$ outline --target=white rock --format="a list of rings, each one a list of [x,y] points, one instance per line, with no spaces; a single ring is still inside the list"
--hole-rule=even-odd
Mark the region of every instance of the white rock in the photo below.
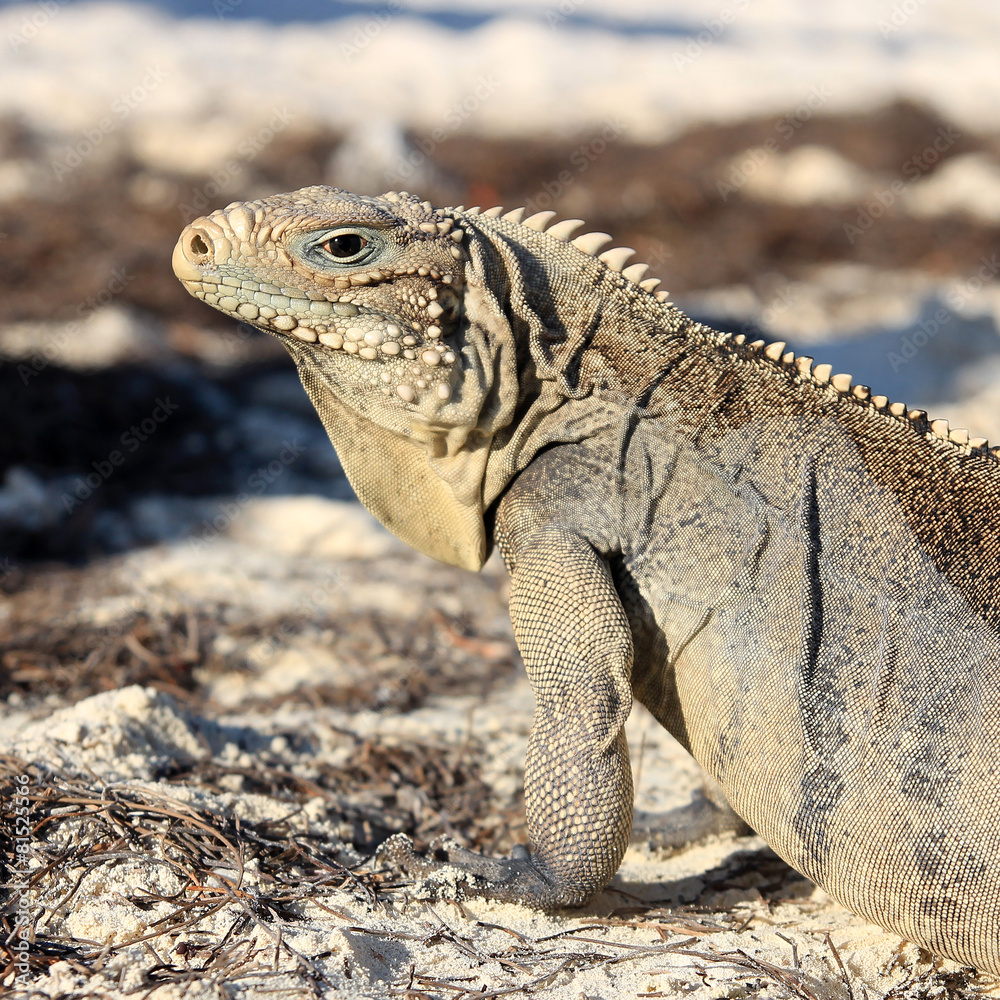
[[[954,157],[943,164],[929,176],[913,183],[904,193],[904,205],[914,215],[925,218],[936,217],[954,213],[966,215],[983,222],[994,224],[1000,221],[1000,162],[985,153],[972,153]]]
[[[759,199],[794,205],[820,204],[835,207],[849,206],[863,198],[873,184],[873,180],[868,173],[829,147],[811,144],[801,146],[786,154],[778,152],[770,153],[761,148],[756,159],[745,153],[731,162],[731,170],[736,170],[736,176],[746,176],[743,189],[746,194]]]

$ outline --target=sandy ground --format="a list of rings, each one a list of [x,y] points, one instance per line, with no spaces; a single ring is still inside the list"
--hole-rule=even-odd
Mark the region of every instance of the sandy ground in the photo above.
[[[204,669],[198,692],[131,685],[92,695],[54,713],[8,705],[1,751],[6,785],[26,774],[34,824],[26,896],[35,915],[36,960],[46,972],[33,983],[34,996],[233,996],[274,994],[381,997],[494,996],[525,992],[554,998],[664,996],[690,992],[707,997],[938,997],[969,988],[969,971],[938,961],[854,916],[784,865],[755,837],[716,840],[670,855],[649,848],[646,834],[660,814],[700,795],[701,775],[691,758],[637,706],[628,725],[637,790],[637,837],[612,885],[584,910],[544,916],[515,905],[438,901],[379,872],[356,847],[405,828],[424,838],[454,830],[490,850],[505,850],[523,834],[517,797],[533,701],[522,672],[511,668],[511,638],[503,620],[504,576],[493,564],[477,579],[406,551],[353,504],[307,498],[256,500],[231,527],[210,542],[148,549],[88,566],[63,614],[107,643],[129,642],[138,608],[153,621],[215,607],[215,634],[185,639],[225,655],[238,643],[250,648],[242,671]],[[422,656],[352,658],[348,636],[353,619],[377,613],[396,634],[415,634],[434,619],[437,643],[497,664],[495,671],[450,681],[460,691],[430,695],[408,712],[393,706],[394,686],[415,684]],[[43,575],[17,595],[15,614],[53,586]],[[296,613],[298,626],[270,635],[253,626]],[[356,686],[383,702],[369,707],[350,703]]]

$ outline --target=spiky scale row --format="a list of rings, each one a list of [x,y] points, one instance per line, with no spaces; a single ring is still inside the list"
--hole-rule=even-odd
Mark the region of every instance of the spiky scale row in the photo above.
[[[622,269],[623,276],[642,287],[642,282],[649,269],[648,265],[640,262],[628,266]]]
[[[527,228],[540,232],[544,232],[548,223],[556,214],[553,210],[544,210],[536,213],[523,220],[521,224]]]
[[[867,404],[876,411],[888,411],[893,417],[905,419],[917,430],[927,433],[939,440],[948,441],[958,447],[965,453],[1000,458],[1000,446],[990,449],[986,438],[979,437],[971,438],[967,429],[950,429],[947,420],[927,421],[926,410],[910,410],[902,403],[891,403],[885,395],[872,395],[869,385],[853,384],[851,375],[844,373],[832,374],[832,366],[828,364],[814,364],[814,358],[804,355],[798,357],[786,351],[787,343],[780,341],[768,343],[760,338],[748,343],[744,333],[725,338],[731,343],[761,354],[772,361],[794,369],[818,386],[831,387],[841,396],[850,396],[853,400]]]
[[[645,262],[625,266],[627,260],[636,253],[633,248],[617,247],[601,252],[612,239],[609,234],[597,232],[588,233],[571,240],[572,234],[584,224],[582,220],[574,219],[563,220],[547,226],[557,213],[550,210],[540,211],[525,218],[523,207],[504,212],[503,206],[497,206],[481,211],[478,206],[469,209],[459,206],[456,211],[469,215],[478,215],[510,222],[538,232],[543,232],[562,241],[570,241],[572,245],[581,251],[597,258],[611,270],[617,272],[649,293],[653,293],[661,281],[655,278],[646,279],[649,267]],[[661,297],[662,293],[657,293],[657,300],[663,302],[667,300]]]
[[[890,402],[885,395],[872,395],[869,386],[853,384],[852,376],[846,373],[833,374],[831,364],[815,364],[812,356],[797,356],[787,349],[787,343],[779,341],[768,343],[760,338],[747,344],[745,335],[738,334],[729,338],[730,342],[761,353],[773,362],[791,367],[818,386],[831,387],[841,396],[847,396],[880,412],[886,411],[895,418],[905,419],[914,427],[940,440],[949,442],[968,454],[988,455],[1000,461],[1000,446],[989,448],[987,438],[971,438],[966,429],[950,429],[946,420],[927,421],[926,411],[908,410],[904,403]],[[626,266],[626,262],[635,252],[632,248],[622,247],[604,249],[612,240],[610,234],[592,231],[572,239],[574,233],[585,223],[578,219],[561,220],[549,225],[556,213],[548,209],[524,217],[525,208],[517,208],[505,213],[501,205],[483,211],[477,206],[468,209],[458,208],[461,213],[502,219],[565,242],[599,260],[609,268],[654,296],[657,302],[664,304],[670,299],[667,291],[657,291],[661,279],[645,277],[649,269],[645,263],[636,263]]]
[[[585,224],[583,220],[575,219],[567,219],[559,222],[550,227],[546,230],[547,234],[562,241],[569,241],[575,232]]]

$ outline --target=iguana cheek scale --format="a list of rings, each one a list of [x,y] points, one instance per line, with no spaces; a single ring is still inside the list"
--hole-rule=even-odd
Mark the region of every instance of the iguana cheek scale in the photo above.
[[[511,574],[511,619],[537,701],[526,765],[526,806],[532,849],[490,860],[447,842],[420,858],[405,838],[392,838],[382,856],[443,891],[471,893],[548,908],[582,904],[612,877],[627,847],[632,813],[631,773],[623,728],[634,694],[714,778],[715,797],[683,831],[684,837],[746,820],[788,862],[859,913],[936,952],[1000,973],[1000,635],[1000,465],[985,441],[872,392],[785,347],[711,331],[676,310],[625,247],[605,250],[607,234],[574,236],[580,221],[552,222],[553,213],[434,207],[403,192],[363,198],[333,188],[315,187],[226,208],[190,224],[177,243],[173,268],[190,292],[220,310],[269,332],[285,343],[359,498],[391,530],[423,553],[476,570],[496,544]]]

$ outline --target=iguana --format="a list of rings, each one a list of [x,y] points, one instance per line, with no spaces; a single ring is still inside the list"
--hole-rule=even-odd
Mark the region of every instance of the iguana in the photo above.
[[[480,569],[495,543],[510,573],[510,616],[537,702],[526,762],[526,810],[532,847],[492,860],[452,845],[425,859],[397,839],[387,855],[415,875],[459,873],[473,892],[543,908],[582,905],[613,876],[627,847],[633,788],[623,726],[635,695],[718,782],[733,808],[781,857],[854,911],[937,953],[1000,973],[1000,463],[984,441],[878,395],[783,345],[712,331],[675,309],[627,248],[602,249],[611,238],[598,232],[572,238],[580,220],[552,222],[553,213],[435,207],[404,192],[368,198],[317,186],[221,209],[188,225],[175,248],[174,270],[189,291],[212,306],[282,339],[359,498],[389,529],[421,552],[460,567]]]

